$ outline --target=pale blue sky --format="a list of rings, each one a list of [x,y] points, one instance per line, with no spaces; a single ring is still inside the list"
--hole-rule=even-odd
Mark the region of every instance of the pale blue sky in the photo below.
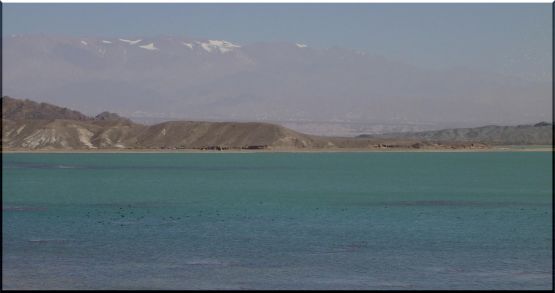
[[[227,40],[243,44],[260,41],[284,41],[305,43],[315,47],[327,47],[338,46],[363,50],[402,61],[433,68],[460,66],[518,76],[523,78],[545,81],[551,79],[552,13],[551,4],[281,4],[182,4],[3,4],[3,35],[34,33],[116,37],[133,36],[172,35]]]

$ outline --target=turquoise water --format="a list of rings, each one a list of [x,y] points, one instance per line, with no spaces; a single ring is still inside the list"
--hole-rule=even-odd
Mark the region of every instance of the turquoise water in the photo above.
[[[86,289],[552,289],[552,154],[548,152],[489,152],[485,153],[321,153],[179,154],[3,154],[2,174],[3,212],[3,288]]]

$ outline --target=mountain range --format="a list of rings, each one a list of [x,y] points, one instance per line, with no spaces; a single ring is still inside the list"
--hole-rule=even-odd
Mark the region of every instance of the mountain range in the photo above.
[[[65,105],[89,115],[109,109],[127,117],[221,121],[290,121],[292,127],[297,122],[319,121],[381,123],[444,123],[507,124],[530,123],[551,119],[551,83],[525,80],[497,73],[477,71],[470,68],[428,69],[354,49],[340,47],[320,48],[302,43],[284,43],[263,42],[246,44],[230,41],[169,36],[151,37],[76,37],[53,35],[13,35],[3,37],[3,93],[12,96],[30,98],[37,101]],[[325,131],[314,131],[325,135]]]

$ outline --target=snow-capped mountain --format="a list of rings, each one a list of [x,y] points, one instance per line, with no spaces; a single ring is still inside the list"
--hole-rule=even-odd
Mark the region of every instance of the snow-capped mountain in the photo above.
[[[544,106],[551,104],[550,84],[533,83],[502,75],[457,68],[442,70],[431,70],[373,55],[369,52],[339,47],[317,48],[303,42],[242,44],[234,41],[167,36],[159,37],[123,36],[111,38],[49,36],[45,35],[18,35],[3,37],[3,94],[60,104],[91,114],[110,109],[129,117],[163,117],[184,119],[314,121],[372,121],[376,122],[467,121],[507,123],[519,123],[549,120],[552,112]]]

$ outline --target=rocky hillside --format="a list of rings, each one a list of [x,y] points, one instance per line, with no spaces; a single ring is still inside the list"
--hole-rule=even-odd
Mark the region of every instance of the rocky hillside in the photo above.
[[[314,147],[319,143],[311,136],[302,134],[280,126],[266,123],[209,122],[176,121],[147,126],[135,123],[114,113],[104,112],[94,117],[89,117],[79,112],[48,104],[3,97],[2,102],[3,109],[2,118],[2,144],[3,148],[44,149],[90,149],[113,148],[140,149],[209,149],[286,147]]]
[[[175,147],[180,148],[198,148],[214,146],[223,146],[233,148],[252,146],[297,147],[312,147],[316,144],[311,137],[274,124],[262,123],[213,122],[174,121],[157,124],[146,128],[137,136],[137,143],[142,146],[153,148]]]
[[[14,99],[9,97],[2,97],[2,118],[12,120],[44,120],[63,119],[84,121],[93,119],[79,112],[45,103],[39,103],[29,100]]]
[[[503,126],[487,126],[472,128],[447,129],[435,131],[430,131],[407,133],[394,133],[379,135],[364,135],[358,136],[364,138],[408,139],[432,142],[464,142],[483,143],[495,145],[551,145],[553,138],[553,124],[545,122],[541,122],[533,125]]]

